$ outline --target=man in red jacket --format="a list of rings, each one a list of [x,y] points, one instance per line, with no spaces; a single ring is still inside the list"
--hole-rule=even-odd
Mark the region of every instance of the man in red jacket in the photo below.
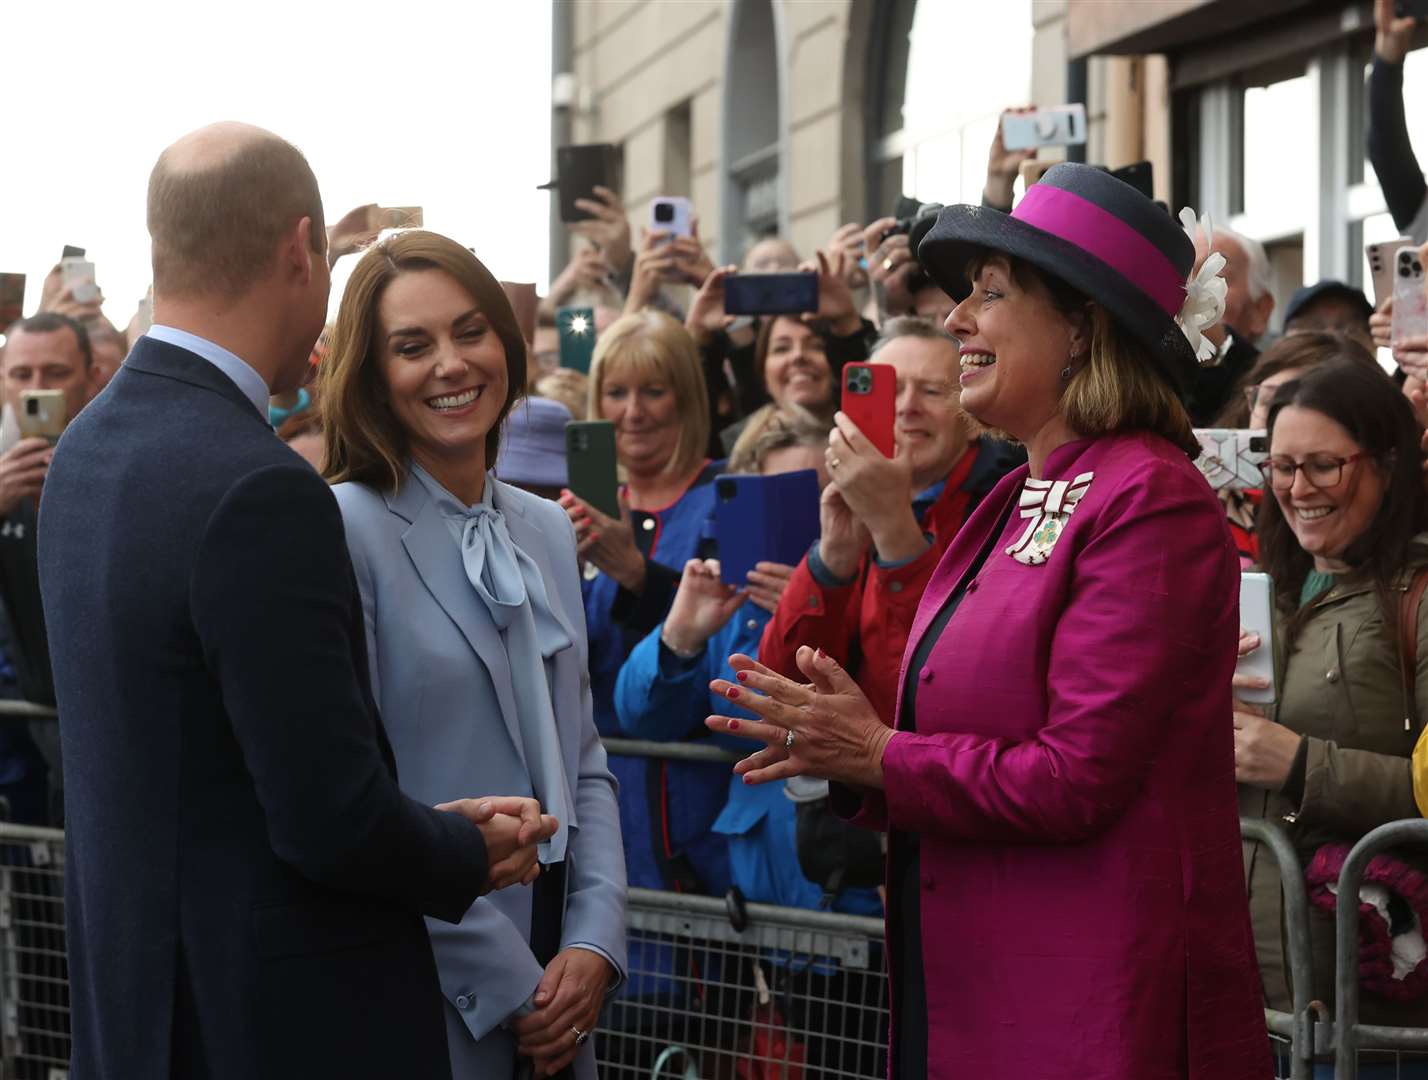
[[[872,361],[890,364],[897,370],[896,458],[885,459],[843,414],[838,414],[827,455],[833,482],[825,489],[821,506],[822,535],[794,573],[761,640],[759,661],[790,678],[802,679],[794,658],[801,644],[821,649],[842,662],[883,717],[894,715],[898,669],[920,598],[942,555],[965,520],[997,481],[1025,458],[1020,451],[993,439],[976,437],[959,404],[960,359],[957,343],[931,320],[909,316],[889,320],[873,353]]]

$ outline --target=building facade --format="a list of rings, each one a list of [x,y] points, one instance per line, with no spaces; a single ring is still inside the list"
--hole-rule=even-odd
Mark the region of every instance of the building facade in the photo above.
[[[1267,243],[1281,299],[1306,280],[1330,277],[1364,283],[1363,244],[1396,235],[1364,153],[1365,75],[1374,36],[1368,0],[1001,0],[994,6],[959,0],[557,0],[555,7],[555,141],[614,143],[623,151],[622,189],[633,221],[647,221],[649,201],[658,195],[688,195],[700,215],[701,234],[720,260],[735,261],[753,239],[776,231],[808,255],[842,223],[884,216],[903,192],[931,202],[976,201],[998,112],[1003,106],[1083,101],[1090,117],[1088,145],[1074,156],[1111,167],[1151,160],[1157,196],[1173,206],[1191,205]],[[1428,50],[1410,55],[1405,82],[1410,126],[1428,156]],[[564,261],[564,231],[554,229],[552,262]]]

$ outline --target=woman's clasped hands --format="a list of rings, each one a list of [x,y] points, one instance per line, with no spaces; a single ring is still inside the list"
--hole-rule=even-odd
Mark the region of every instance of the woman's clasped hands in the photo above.
[[[738,681],[712,680],[710,689],[758,716],[762,723],[721,716],[709,716],[705,722],[709,730],[763,742],[767,746],[737,764],[734,771],[752,785],[804,775],[870,788],[881,788],[883,778],[882,759],[893,731],[881,720],[863,692],[837,662],[823,652],[806,646],[798,650],[796,662],[810,682],[803,685],[780,675],[747,656],[738,653],[728,658]]]

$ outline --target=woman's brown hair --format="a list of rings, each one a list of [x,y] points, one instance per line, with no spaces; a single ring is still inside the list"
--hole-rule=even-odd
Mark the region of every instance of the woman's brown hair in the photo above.
[[[327,357],[318,369],[318,385],[324,425],[325,478],[331,483],[354,481],[390,491],[401,485],[410,451],[407,435],[391,410],[379,359],[378,308],[386,287],[402,273],[440,269],[465,288],[504,345],[507,369],[507,398],[485,441],[486,467],[495,467],[501,429],[513,406],[525,392],[527,359],[525,343],[507,296],[497,280],[472,252],[451,239],[429,231],[415,230],[397,233],[367,250],[355,267],[344,292]]]
[[[766,391],[766,372],[768,355],[771,345],[775,322],[786,320],[802,325],[802,318],[798,314],[769,315],[762,319],[756,337],[753,370],[758,394],[763,395]],[[838,383],[838,372],[834,370],[832,361],[827,359],[828,335],[819,325],[809,326],[821,344],[830,370],[830,401],[828,407],[828,416],[837,410],[840,398],[840,387]]]
[[[1261,354],[1254,365],[1237,383],[1229,400],[1216,420],[1216,426],[1222,428],[1248,428],[1251,410],[1244,391],[1284,371],[1309,369],[1323,363],[1338,360],[1351,360],[1373,369],[1379,368],[1375,357],[1357,341],[1337,333],[1322,331],[1297,331],[1282,337]]]

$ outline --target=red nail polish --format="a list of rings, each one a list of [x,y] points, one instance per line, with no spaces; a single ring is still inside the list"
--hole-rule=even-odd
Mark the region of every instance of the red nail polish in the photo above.
[[[726,692],[726,696],[731,699],[737,698],[740,694],[740,690],[736,687],[730,687]]]
[[[748,673],[745,671],[739,671],[736,676],[738,680],[742,683],[747,681]]]
[[[739,727],[739,721],[735,719],[730,719],[727,726],[731,730],[737,730]],[[737,692],[731,690],[730,694],[731,698]]]

